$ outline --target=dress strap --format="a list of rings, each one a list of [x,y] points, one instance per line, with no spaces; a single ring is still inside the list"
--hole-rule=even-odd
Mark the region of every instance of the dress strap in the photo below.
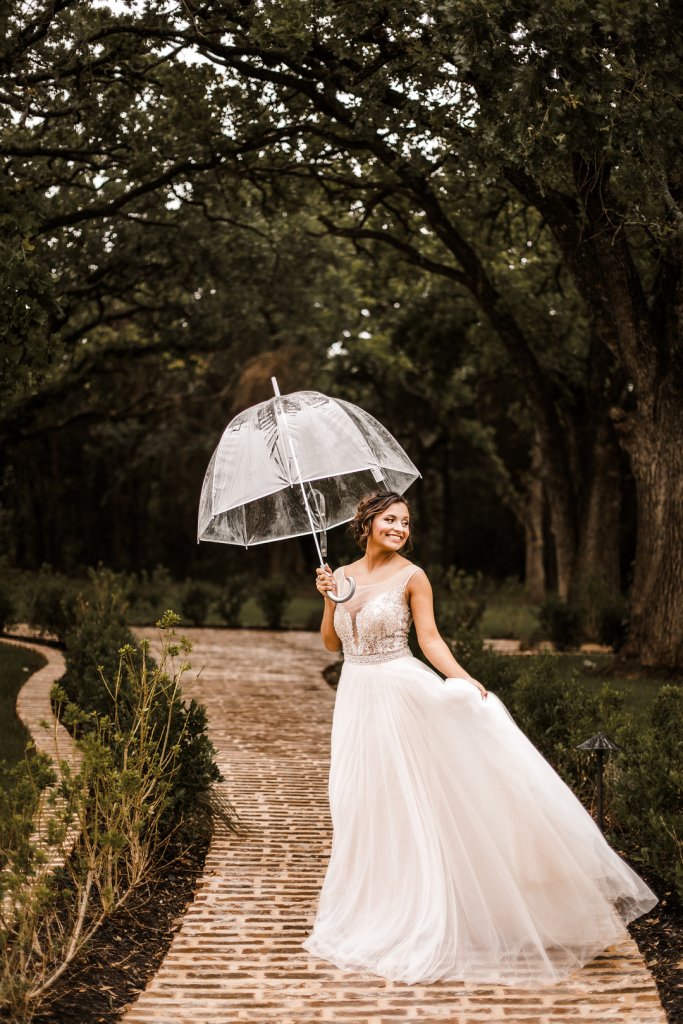
[[[403,582],[407,583],[412,576],[417,572],[425,572],[422,568],[412,563],[408,563],[404,568],[376,584],[361,584],[359,589],[366,589],[383,586],[389,583]],[[333,575],[338,585],[344,582],[345,576],[345,566],[340,566],[335,570]]]

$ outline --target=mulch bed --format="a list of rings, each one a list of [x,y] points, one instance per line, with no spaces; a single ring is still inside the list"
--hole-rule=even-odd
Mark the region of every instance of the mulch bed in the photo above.
[[[683,905],[675,892],[671,892],[661,880],[647,874],[637,865],[632,865],[658,896],[660,901],[650,913],[633,922],[629,927],[629,932],[638,945],[644,959],[656,982],[660,997],[670,1024],[680,1024],[683,1020]]]
[[[208,836],[199,838],[190,850],[170,852],[154,883],[131,898],[130,904],[125,906],[104,924],[89,947],[67,970],[56,985],[50,1004],[33,1019],[35,1024],[112,1024],[120,1020],[125,1010],[136,998],[159,968],[181,923],[188,904],[192,901],[208,848]]]

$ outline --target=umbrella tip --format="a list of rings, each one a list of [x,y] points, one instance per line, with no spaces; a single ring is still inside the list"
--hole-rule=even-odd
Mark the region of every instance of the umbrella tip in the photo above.
[[[281,395],[276,376],[271,376],[271,383],[273,388],[274,394],[278,397],[282,396]]]

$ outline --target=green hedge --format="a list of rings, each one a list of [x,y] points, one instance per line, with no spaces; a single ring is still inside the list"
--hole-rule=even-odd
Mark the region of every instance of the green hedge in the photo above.
[[[624,844],[635,861],[652,870],[667,884],[671,885],[683,900],[683,687],[665,684],[656,697],[648,726],[643,730],[632,729],[629,735],[622,737],[624,748],[617,760],[614,787],[611,802],[614,835]]]
[[[61,683],[69,701],[85,712],[113,717],[117,715],[123,726],[127,726],[137,698],[138,681],[145,668],[152,670],[154,663],[145,644],[138,644],[126,624],[127,598],[120,579],[107,569],[90,572],[90,587],[78,600],[75,627],[66,635],[66,672]],[[180,765],[169,802],[168,826],[173,827],[185,817],[191,817],[221,776],[215,762],[215,749],[207,736],[206,710],[194,700],[186,701],[179,689],[158,688],[152,717],[153,723],[170,722],[169,743],[180,743]],[[168,631],[179,619],[168,611],[161,620],[162,627]],[[130,652],[127,660],[121,661],[120,652],[125,649]]]

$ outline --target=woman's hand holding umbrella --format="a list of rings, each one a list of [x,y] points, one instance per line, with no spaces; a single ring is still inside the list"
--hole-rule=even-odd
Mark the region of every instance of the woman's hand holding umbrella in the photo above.
[[[330,567],[326,562],[324,567],[318,567],[316,570],[316,587],[323,597],[327,596],[331,593],[336,595],[336,583]]]

